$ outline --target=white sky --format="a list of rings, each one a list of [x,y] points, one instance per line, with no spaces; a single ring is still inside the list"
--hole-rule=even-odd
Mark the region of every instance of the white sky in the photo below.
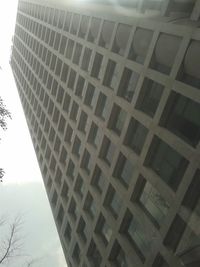
[[[8,128],[5,132],[0,129],[0,167],[3,167],[6,172],[3,184],[0,184],[0,216],[5,213],[9,218],[19,214],[23,214],[24,226],[23,224],[24,246],[23,253],[29,256],[16,259],[5,265],[11,267],[24,267],[23,263],[30,258],[33,259],[41,259],[33,265],[36,267],[66,267],[65,261],[52,215],[40,172],[35,154],[25,119],[9,63],[12,36],[14,32],[17,4],[17,0],[7,0],[1,2],[0,15],[0,65],[2,69],[0,72],[0,95],[3,99],[7,107],[12,114],[12,120],[8,120]],[[6,227],[0,229],[0,240],[3,235],[7,233]]]

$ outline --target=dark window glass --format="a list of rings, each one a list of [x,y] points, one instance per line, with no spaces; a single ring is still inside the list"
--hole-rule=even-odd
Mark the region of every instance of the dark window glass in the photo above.
[[[168,100],[162,116],[161,119],[161,125],[162,125],[177,135],[185,141],[193,146],[197,145],[200,139],[200,104],[185,97],[177,93],[173,92],[172,92]]]
[[[149,151],[145,160],[145,165],[149,167],[156,173],[160,176],[163,181],[167,184],[175,191],[176,191],[181,181],[183,175],[187,167],[188,163],[188,161],[171,147],[163,141],[157,137],[154,137],[154,138],[151,144]]]
[[[102,261],[102,258],[100,253],[94,241],[92,240],[89,246],[87,254],[88,259],[91,264],[91,266],[100,266]]]
[[[113,246],[111,252],[110,257],[109,255],[109,260],[112,262],[115,267],[129,267],[129,265],[127,261],[127,256],[126,256],[124,251],[121,247],[117,241],[116,241]]]
[[[139,76],[140,75],[127,68],[125,68],[122,75],[118,91],[118,95],[123,98],[129,102],[131,102],[133,96],[137,83]]]
[[[129,126],[125,137],[124,144],[130,148],[137,154],[139,155],[141,152],[148,132],[147,128],[134,119],[132,118],[129,124]]]
[[[155,259],[152,265],[152,267],[169,267],[169,265],[167,263],[161,255],[162,254],[158,254]]]
[[[154,186],[152,186],[149,182],[145,180],[145,178],[140,175],[137,181],[134,191],[133,195],[138,193],[137,199],[138,203],[140,206],[152,221],[155,225],[156,227],[160,227],[164,221],[168,213],[169,209],[169,205],[167,202]]]
[[[111,115],[109,120],[108,127],[112,129],[113,131],[119,135],[120,135],[123,128],[126,117],[126,115],[125,111],[124,111],[117,105],[115,103],[112,109]]]
[[[183,220],[179,215],[176,215],[176,216],[170,227],[170,228],[164,240],[164,245],[170,249],[174,252],[175,252],[181,238],[185,229],[186,225],[186,224]]]
[[[156,111],[162,95],[163,89],[163,85],[160,84],[150,79],[146,78],[145,78],[138,98],[136,104],[136,109],[138,109],[142,111],[148,115],[152,117],[153,117]]]
[[[105,219],[102,214],[101,214],[98,220],[95,231],[101,238],[104,244],[107,246],[111,239],[112,235],[112,230],[108,224],[107,223]]]
[[[126,158],[122,153],[120,153],[118,158],[117,163],[114,170],[113,176],[119,179],[120,183],[127,188],[128,188],[130,182],[132,178],[134,170],[134,168],[131,162],[127,159]]]

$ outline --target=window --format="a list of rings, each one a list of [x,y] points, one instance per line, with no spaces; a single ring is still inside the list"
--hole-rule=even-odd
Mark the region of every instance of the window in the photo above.
[[[45,41],[48,45],[49,41],[50,34],[50,30],[48,27],[46,33],[45,37]],[[49,60],[48,62],[49,59],[48,58],[50,55],[50,53],[49,50],[47,55],[46,62],[48,66],[49,64]]]
[[[105,20],[102,27],[100,36],[99,45],[106,48],[109,48],[110,40],[111,42],[112,35],[114,28],[114,22],[108,21]]]
[[[141,28],[137,28],[134,34],[133,41],[131,45],[129,53],[128,58],[142,64],[144,63],[146,56],[148,52],[149,46],[150,45],[153,34],[154,33],[150,30],[145,29]]]
[[[198,71],[199,67],[199,58],[196,57],[196,56],[199,52],[200,42],[196,40],[192,40],[189,44],[189,45],[186,51],[184,58],[177,76],[177,79],[187,84],[197,88],[200,89],[200,79]]]
[[[53,206],[55,207],[57,203],[58,197],[58,193],[57,195],[56,189],[53,194],[52,201]]]
[[[102,214],[101,214],[99,218],[96,226],[95,231],[98,235],[100,235],[101,238],[104,244],[107,246],[111,239],[112,235],[112,230],[108,224],[107,223],[105,219]]]
[[[70,33],[74,34],[75,36],[77,33],[80,20],[80,15],[77,14],[73,14],[73,17],[71,25]]]
[[[72,160],[69,160],[67,171],[67,175],[73,180],[74,180],[75,174],[75,166]]]
[[[87,212],[92,220],[93,219],[96,217],[97,213],[97,208],[94,202],[94,200],[90,193],[88,193],[84,204],[84,208]]]
[[[82,199],[86,190],[83,179],[79,174],[78,176],[75,184],[75,188],[74,189],[76,193],[77,191],[77,193],[80,197]]]
[[[68,88],[69,88],[73,90],[74,88],[75,81],[76,77],[76,73],[72,68],[69,75],[68,84],[67,83]]]
[[[147,135],[148,131],[146,127],[145,127],[133,118],[131,118],[125,138],[124,143],[124,144],[130,148],[137,154],[139,155],[141,152]]]
[[[49,24],[53,24],[54,10],[53,8],[50,8],[49,17]]]
[[[58,28],[61,29],[63,28],[65,16],[65,12],[64,11],[60,11],[58,24]]]
[[[87,32],[89,21],[89,17],[84,15],[83,15],[81,19],[80,28],[78,34],[78,36],[81,38],[85,38]]]
[[[89,234],[89,232],[88,232],[86,224],[83,218],[81,217],[78,224],[77,231],[78,234],[81,239],[84,243],[87,241],[87,238]]]
[[[47,161],[48,164],[50,159],[51,154],[51,150],[49,146],[47,145],[45,156],[45,158]]]
[[[97,53],[96,53],[93,64],[91,74],[91,76],[95,78],[100,79],[101,69],[102,71],[102,66],[103,56],[101,54]]]
[[[69,30],[71,20],[72,14],[70,12],[66,12],[66,14],[64,26],[64,30],[68,32]]]
[[[56,161],[53,155],[52,155],[49,168],[50,168],[50,169],[54,174],[56,166]]]
[[[76,136],[74,140],[74,143],[72,149],[72,153],[74,154],[79,158],[82,151],[83,147],[81,144],[81,143],[80,139]]]
[[[114,188],[110,185],[106,194],[105,200],[104,202],[104,206],[106,206],[111,212],[115,219],[117,219],[119,214],[122,207],[122,200],[119,196],[118,193],[115,192]]]
[[[82,110],[80,117],[78,126],[78,130],[79,130],[84,133],[88,132],[87,131],[86,129],[89,127],[87,127],[88,125],[88,118],[87,114],[83,111]]]
[[[99,31],[100,27],[101,20],[97,18],[94,17],[91,19],[90,26],[87,40],[90,42],[95,42],[98,36]]]
[[[54,104],[52,100],[49,100],[48,110],[48,114],[51,116],[53,112],[54,106]]]
[[[63,145],[61,152],[59,160],[61,164],[65,167],[66,163],[67,156],[67,152],[64,146]]]
[[[115,37],[112,48],[112,51],[118,54],[123,56],[125,53],[130,34],[131,28],[129,25],[123,24],[119,24],[117,29]]]
[[[90,83],[88,83],[88,85],[86,91],[84,102],[84,104],[92,108],[93,108],[97,99],[98,92],[97,91],[94,86]]]
[[[134,168],[131,162],[127,159],[126,158],[122,153],[120,153],[114,170],[113,176],[119,179],[120,183],[127,188],[128,188],[129,185],[133,175],[134,169]]]
[[[91,156],[87,150],[85,150],[82,158],[81,167],[86,171],[88,175],[90,174],[93,168],[93,160]]]
[[[72,137],[73,133],[73,130],[70,125],[68,125],[66,131],[65,137],[65,141],[70,144],[71,144]]]
[[[67,38],[64,36],[63,35],[61,41],[59,51],[63,56],[65,53],[65,51],[67,42]]]
[[[112,248],[111,253],[109,257],[109,262],[110,260],[113,264],[113,266],[118,267],[129,267],[130,265],[128,264],[127,257],[125,254],[124,250],[121,247],[117,241],[116,240]]]
[[[75,102],[73,102],[70,114],[70,119],[74,121],[75,123],[77,119],[78,110],[79,108],[77,103]]]
[[[88,259],[91,264],[91,266],[95,267],[96,266],[100,266],[102,261],[102,258],[100,253],[94,241],[92,240],[94,239],[92,239],[89,246],[87,254]]]
[[[68,39],[68,42],[67,47],[65,52],[65,56],[69,59],[73,58],[72,57],[74,46],[74,41],[70,39]]]
[[[57,59],[56,55],[52,54],[51,62],[50,67],[50,68],[53,72],[55,69],[56,63],[56,59]]]
[[[69,188],[66,182],[64,180],[63,188],[62,186],[61,196],[62,198],[65,202],[66,204],[68,202],[69,194]]]
[[[49,118],[46,118],[45,123],[44,131],[48,134],[50,127],[50,123],[48,119]],[[38,124],[36,120],[35,123],[35,128],[38,128]],[[34,129],[35,132],[38,132],[36,131],[38,130]]]
[[[151,168],[154,172],[158,174],[161,178],[172,190],[176,191],[181,181],[183,175],[187,167],[188,163],[188,161],[182,156],[167,144],[163,141],[157,137],[154,137],[145,160],[145,165]]]
[[[118,83],[119,71],[119,65],[117,65],[117,63],[112,60],[109,59],[107,65],[103,81],[103,85],[104,85],[112,89],[116,90],[116,87]]]
[[[109,117],[111,109],[111,103],[110,99],[107,98],[104,94],[100,93],[98,99],[95,112],[95,115],[99,117],[104,120],[107,120]]]
[[[79,76],[77,82],[76,87],[75,94],[81,98],[82,98],[83,94],[83,91],[85,83],[85,79],[81,76]]]
[[[65,125],[66,125],[66,121],[64,117],[63,116],[62,114],[60,117],[60,120],[58,126],[58,130],[62,135],[64,133]]]
[[[55,9],[53,20],[53,25],[57,27],[58,23],[59,13],[58,9]]]
[[[47,187],[48,191],[50,191],[52,186],[52,180],[50,176],[49,177],[47,183]]]
[[[60,151],[61,141],[60,139],[57,135],[56,138],[54,146],[54,151],[58,153],[58,155]]]
[[[61,38],[61,34],[57,32],[55,37],[54,48],[54,49],[58,51],[58,50],[60,43]]]
[[[168,100],[162,116],[161,119],[161,125],[162,125],[168,129],[188,143],[195,147],[198,143],[200,139],[200,117],[197,115],[200,114],[200,104],[185,97],[177,93],[173,92],[172,92]]]
[[[136,103],[136,109],[138,109],[142,111],[148,115],[152,117],[153,117],[156,111],[160,101],[162,94],[164,86],[150,79],[146,78],[145,78]]]
[[[82,61],[81,66],[81,67],[84,71],[88,71],[89,66],[92,53],[92,50],[86,47],[85,48]]]
[[[88,137],[88,142],[94,146],[96,147],[100,147],[99,146],[101,143],[103,136],[103,132],[100,127],[99,129],[96,124],[93,121],[92,123]]]
[[[73,260],[78,264],[80,263],[81,257],[80,259],[81,255],[81,252],[79,247],[77,243],[76,244],[73,251],[72,256]]]
[[[173,65],[181,42],[181,38],[174,35],[167,34],[165,33],[161,33],[158,38],[150,64],[150,67],[156,70],[165,74],[169,74]]]
[[[136,87],[139,76],[137,73],[127,68],[125,68],[122,75],[119,86],[118,93],[117,92],[118,96],[119,96],[123,98],[129,102],[133,101],[132,100],[133,95]]]
[[[166,236],[163,243],[164,243],[164,245],[174,252],[175,252],[181,238],[185,229],[186,225],[186,224],[183,220],[179,215],[176,215],[175,219],[174,219]]]
[[[54,43],[55,37],[55,33],[57,33],[53,30],[52,29],[50,36],[49,44],[52,48]]]
[[[110,166],[112,162],[112,158],[113,159],[116,147],[115,146],[107,137],[104,137],[104,140],[103,140],[100,152],[100,158],[101,158]]]
[[[78,43],[77,42],[75,49],[73,57],[73,63],[78,65],[79,64],[82,51],[82,45],[81,45]]]
[[[55,131],[53,127],[51,127],[49,134],[49,140],[50,142],[54,142],[55,136]],[[39,134],[39,131],[38,132]]]
[[[60,225],[62,225],[63,220],[64,216],[64,210],[62,206],[61,204],[58,212],[57,220]]]
[[[69,69],[68,65],[64,64],[63,65],[61,76],[61,81],[65,83],[67,80],[68,73]]]
[[[71,235],[72,231],[71,227],[69,223],[67,223],[64,234],[65,239],[67,242],[68,243],[69,243],[71,239]]]
[[[139,204],[141,207],[152,221],[155,225],[157,227],[159,227],[164,221],[170,208],[168,203],[167,202],[162,196],[149,182],[145,180],[145,178],[140,175],[137,181],[134,192],[136,194],[138,194],[137,200]]]
[[[148,230],[140,224],[142,223],[140,222],[138,222],[129,211],[127,211],[123,220],[120,230],[120,232],[125,234],[132,245],[136,253],[137,253],[143,263],[145,260],[145,255],[149,253],[151,245],[151,241],[149,240],[147,234],[144,232]]]
[[[62,103],[64,92],[64,90],[62,86],[59,86],[58,93],[57,94],[57,98],[56,99],[59,104],[63,104]]]
[[[191,211],[193,211],[197,205],[198,201],[199,201],[200,183],[200,170],[197,170],[193,178],[191,183],[188,188],[183,200],[182,205]]]
[[[49,75],[48,77],[49,89],[51,89],[51,93],[53,97],[54,96],[55,97],[57,93],[58,85],[58,83],[54,78],[52,83],[52,76]],[[51,87],[52,85],[52,89]]]
[[[98,166],[96,166],[94,172],[92,179],[92,180],[91,184],[95,187],[100,194],[102,194],[102,193],[104,189],[106,184],[106,180],[105,176]]]
[[[67,93],[65,93],[65,95],[63,105],[63,110],[67,112],[68,113],[70,105],[71,99],[70,95]]]
[[[158,253],[152,265],[152,267],[169,267],[169,266],[160,253]]]
[[[126,117],[126,115],[125,111],[124,111],[117,105],[115,103],[112,109],[111,115],[109,120],[108,127],[112,129],[116,134],[120,135],[123,128]]]
[[[77,207],[76,202],[75,202],[73,197],[72,196],[69,207],[68,212],[71,218],[72,218],[75,222],[77,218],[79,213]]]
[[[40,120],[41,125],[44,126],[45,118],[45,114],[46,113],[42,112]],[[56,109],[54,109],[55,112],[54,113],[55,117],[53,117],[53,121],[56,122],[54,121],[55,119],[56,116],[58,120],[59,115],[59,111]],[[29,115],[31,115],[30,113]]]

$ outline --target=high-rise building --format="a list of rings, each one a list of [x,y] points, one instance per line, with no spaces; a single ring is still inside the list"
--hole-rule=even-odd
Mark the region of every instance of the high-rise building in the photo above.
[[[200,265],[200,133],[200,1],[187,0],[95,1],[77,2],[73,0],[73,4],[68,1],[19,1],[15,33],[13,41],[11,64],[19,93],[39,163],[68,266],[123,267],[168,267],[196,267]]]

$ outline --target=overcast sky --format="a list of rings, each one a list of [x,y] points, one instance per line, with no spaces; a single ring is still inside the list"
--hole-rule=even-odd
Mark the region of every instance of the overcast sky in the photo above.
[[[23,222],[22,235],[24,238],[24,246],[22,254],[27,256],[16,258],[5,266],[11,267],[23,267],[25,262],[29,259],[40,259],[35,263],[34,267],[66,267],[65,261],[54,222],[46,194],[36,158],[19,98],[15,84],[9,64],[12,36],[14,32],[14,28],[16,16],[17,0],[7,0],[1,2],[0,17],[0,65],[2,69],[0,72],[0,95],[3,99],[7,107],[12,112],[12,120],[8,121],[8,129],[4,132],[0,130],[0,167],[3,167],[6,172],[3,184],[0,184],[0,215],[6,215],[11,222],[12,218],[19,214],[23,214]],[[0,227],[0,240],[6,232],[7,223],[4,228]]]

